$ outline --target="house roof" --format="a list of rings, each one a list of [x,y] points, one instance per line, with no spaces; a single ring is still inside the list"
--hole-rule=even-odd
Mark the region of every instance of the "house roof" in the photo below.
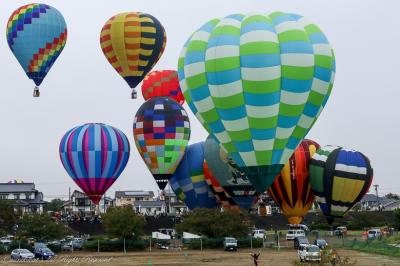
[[[139,190],[135,191],[116,191],[115,193],[115,197],[137,197],[141,196],[154,197],[154,192],[152,191],[146,191]]]
[[[33,192],[37,191],[35,188],[35,184],[33,183],[0,183],[0,193],[12,193]]]
[[[156,200],[154,201],[135,201],[133,204],[134,207],[152,207],[160,207],[165,206],[165,202],[164,201]]]

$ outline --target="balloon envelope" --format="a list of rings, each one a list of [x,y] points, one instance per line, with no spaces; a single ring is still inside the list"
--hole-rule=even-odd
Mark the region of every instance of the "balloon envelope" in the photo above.
[[[313,125],[328,100],[333,84],[335,65],[334,54],[325,36],[319,28],[299,15],[275,12],[268,15],[252,13],[248,15],[234,14],[222,19],[214,19],[205,24],[189,38],[182,50],[178,65],[180,84],[186,100],[193,112],[209,133],[214,135],[233,160],[238,164],[240,171],[245,173],[259,192],[264,192],[271,184],[298,145]]]
[[[86,194],[93,202],[94,204],[98,204],[103,195],[121,174],[125,167],[129,159],[130,149],[129,141],[123,132],[118,129],[105,124],[91,123],[76,127],[67,132],[61,140],[59,148],[60,158],[65,169],[74,181]]]
[[[204,142],[189,145],[182,160],[171,179],[171,183],[177,182],[185,195],[184,201],[189,209],[200,208],[214,208],[218,206],[217,201],[213,192],[205,180],[203,169],[204,157]],[[174,190],[178,196],[180,191]]]
[[[225,209],[239,210],[239,208],[232,198],[224,189],[220,184],[217,179],[213,176],[208,166],[206,161],[204,160],[203,168],[205,180],[210,187],[214,194],[219,204],[220,205]]]
[[[320,146],[314,141],[305,139],[303,140],[285,165],[281,172],[275,179],[268,191],[269,195],[273,198],[274,202],[279,206],[285,216],[288,217],[289,224],[299,224],[310,209],[314,200],[314,195],[311,190],[309,179],[309,163],[312,157]]]
[[[310,162],[310,181],[313,192],[324,214],[331,224],[336,217],[343,217],[365,194],[368,191],[373,179],[373,170],[369,160],[365,155],[360,152],[336,146],[324,146],[315,153]]]
[[[30,4],[21,7],[13,12],[8,21],[6,33],[9,47],[28,76],[38,86],[39,86],[61,53],[66,43],[67,37],[67,27],[64,18],[60,12],[55,8],[45,4]]]
[[[155,65],[161,56],[164,50],[166,42],[166,36],[164,28],[156,18],[148,14],[137,12],[128,12],[115,15],[109,19],[101,30],[100,44],[103,52],[109,62],[122,78],[123,77],[131,88],[135,88],[143,79],[146,75]]]
[[[133,132],[136,146],[145,163],[153,175],[160,189],[163,190],[168,183],[168,181],[182,159],[190,137],[190,125],[188,116],[186,112],[176,101],[166,97],[155,97],[145,102],[139,109],[136,114],[133,126]]]
[[[247,176],[239,172],[235,167],[228,163],[229,160],[226,153],[223,152],[215,138],[209,135],[205,143],[205,158],[209,169],[212,174],[217,180],[222,187],[230,196],[239,207],[243,209],[248,210],[251,208],[257,197],[256,191],[254,187],[248,179]]]
[[[154,97],[165,96],[169,97],[175,100],[182,105],[184,102],[184,98],[180,88],[177,71],[171,70],[162,70],[160,71],[153,71],[146,75],[145,79],[143,80],[142,87],[142,94],[145,100],[147,100]]]

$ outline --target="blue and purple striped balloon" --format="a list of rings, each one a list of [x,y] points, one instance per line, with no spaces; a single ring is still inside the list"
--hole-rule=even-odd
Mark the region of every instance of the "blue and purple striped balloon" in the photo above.
[[[124,133],[120,130],[106,124],[94,123],[88,123],[74,128],[68,131],[61,140],[59,150],[60,158],[65,169],[78,186],[84,191],[94,204],[98,204],[102,196],[111,186],[120,175],[124,169],[129,159],[130,149],[129,141]]]

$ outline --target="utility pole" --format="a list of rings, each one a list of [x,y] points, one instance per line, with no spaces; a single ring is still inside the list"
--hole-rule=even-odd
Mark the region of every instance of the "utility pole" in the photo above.
[[[380,212],[380,205],[379,198],[378,189],[379,185],[377,184],[373,185],[373,186],[375,189],[376,197],[378,205],[378,209]]]

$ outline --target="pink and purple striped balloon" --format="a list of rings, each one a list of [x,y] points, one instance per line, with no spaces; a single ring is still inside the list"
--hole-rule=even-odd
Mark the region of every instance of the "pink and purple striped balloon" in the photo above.
[[[68,131],[61,140],[59,150],[61,160],[64,167],[70,176],[76,183],[97,206],[103,195],[111,186],[120,175],[124,169],[129,159],[130,147],[129,142],[125,134],[120,130],[108,125],[97,123],[88,123],[74,128]]]

